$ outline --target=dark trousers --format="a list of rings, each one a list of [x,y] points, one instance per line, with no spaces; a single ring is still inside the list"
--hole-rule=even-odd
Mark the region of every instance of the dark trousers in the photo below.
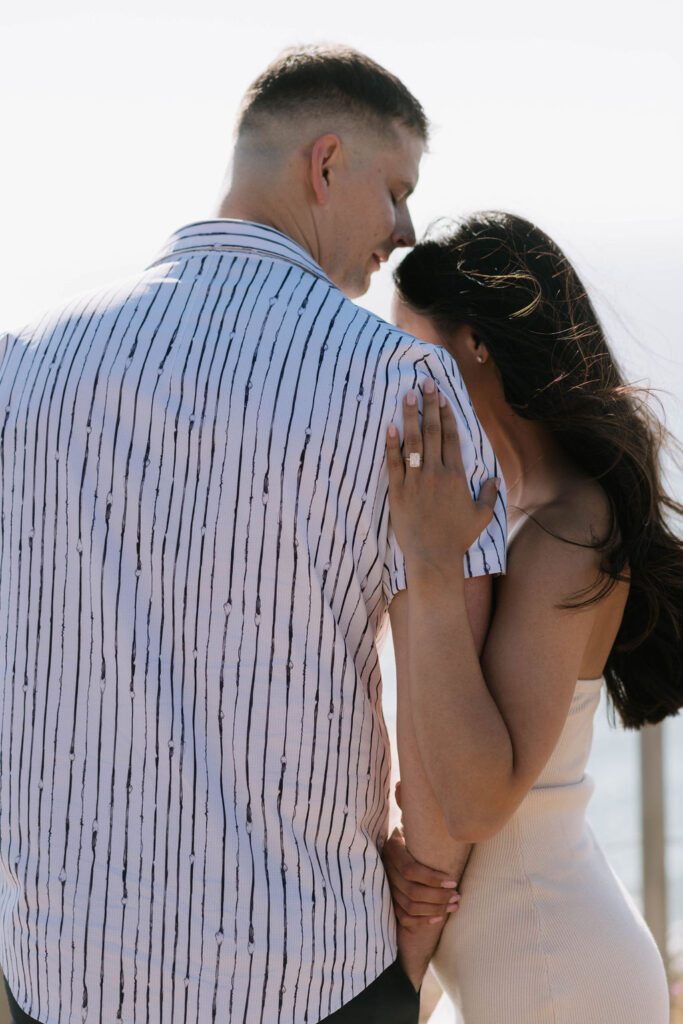
[[[11,1024],[40,1024],[40,1022],[28,1016],[18,1005],[5,980],[5,988],[10,1011],[10,1018]]]
[[[418,994],[397,960],[361,993],[340,1009],[319,1024],[418,1024],[420,995]],[[20,1008],[5,981],[5,986],[10,1010],[11,1024],[40,1024],[40,1022],[30,1017]]]
[[[337,1011],[319,1023],[321,1024],[418,1024],[420,997],[397,960],[361,993]]]

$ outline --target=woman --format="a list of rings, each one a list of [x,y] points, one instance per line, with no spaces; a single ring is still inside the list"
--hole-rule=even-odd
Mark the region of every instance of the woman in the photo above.
[[[444,929],[433,963],[440,982],[471,1024],[668,1024],[666,976],[652,937],[597,845],[584,817],[592,786],[584,771],[591,745],[592,721],[603,685],[625,726],[635,728],[676,713],[683,703],[683,545],[666,519],[683,511],[661,488],[657,457],[664,432],[647,410],[647,396],[624,384],[584,288],[559,248],[534,225],[506,213],[474,215],[449,235],[418,244],[397,269],[397,326],[445,348],[456,358],[477,414],[496,451],[507,485],[510,516],[507,575],[495,582],[493,615],[480,663],[474,642],[461,643],[468,624],[462,561],[472,523],[482,510],[474,505],[462,469],[452,413],[430,385],[423,387],[423,436],[414,395],[404,403],[404,455],[421,454],[421,469],[403,459],[395,426],[387,435],[392,523],[406,558],[408,586],[404,601],[391,611],[394,642],[404,646],[409,672],[397,682],[404,815],[409,841],[419,830],[442,850],[458,841],[475,843],[461,886],[462,904]],[[401,922],[408,925],[397,844],[388,843],[386,859]]]

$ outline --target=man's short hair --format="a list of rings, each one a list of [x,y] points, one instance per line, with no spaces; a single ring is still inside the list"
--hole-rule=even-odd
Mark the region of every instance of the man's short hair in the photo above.
[[[398,78],[365,55],[351,48],[339,46],[316,45],[284,50],[253,83],[247,91],[243,100],[236,128],[238,135],[258,128],[263,118],[275,115],[290,116],[298,114],[345,115],[364,120],[372,119],[380,130],[396,120],[413,131],[427,142],[429,126],[423,107]]]

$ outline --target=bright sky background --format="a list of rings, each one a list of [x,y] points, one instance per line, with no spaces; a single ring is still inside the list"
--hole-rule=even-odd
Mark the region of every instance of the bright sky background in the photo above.
[[[412,207],[417,227],[422,229],[436,216],[488,207],[508,208],[536,220],[566,247],[589,282],[619,312],[644,348],[676,361],[681,382],[677,300],[683,267],[680,244],[683,221],[683,6],[675,0],[574,0],[571,5],[547,0],[481,0],[380,4],[357,0],[325,5],[304,0],[274,2],[117,0],[116,7],[91,0],[10,2],[0,12],[2,159],[0,163],[0,223],[2,227],[0,323],[12,325],[75,293],[143,267],[176,226],[214,213],[229,152],[234,113],[245,87],[282,46],[328,38],[356,45],[400,75],[421,100],[437,128]],[[378,311],[387,312],[388,275],[365,300]],[[655,368],[648,356],[644,367],[666,384],[673,370]]]
[[[306,0],[237,3],[233,0],[117,0],[116,7],[93,0],[41,0],[28,4],[9,1],[0,12],[2,158],[0,162],[0,326],[15,326],[79,292],[131,273],[147,264],[168,235],[182,224],[214,214],[230,149],[233,117],[246,86],[284,45],[328,39],[354,44],[400,75],[422,101],[437,130],[411,208],[419,232],[438,216],[494,207],[509,209],[536,220],[565,247],[590,287],[629,375],[683,394],[683,352],[679,311],[683,261],[683,6],[675,0],[576,0],[570,5],[549,0],[486,0],[381,4],[358,0],[323,5]],[[391,283],[385,269],[363,302],[387,316]],[[683,434],[680,400],[665,399],[669,421]]]
[[[550,0],[480,0],[382,4],[358,0],[326,5],[305,0],[226,0],[117,0],[115,7],[95,0],[37,0],[31,4],[9,0],[0,11],[0,124],[3,144],[0,165],[0,326],[16,326],[68,297],[145,267],[173,229],[214,214],[230,149],[233,117],[244,89],[282,47],[299,42],[333,39],[359,47],[400,75],[423,103],[437,130],[411,208],[419,232],[438,216],[494,207],[509,209],[534,219],[565,247],[592,290],[629,375],[682,395],[683,367],[679,299],[683,277],[683,6],[676,0],[573,0],[571,5]],[[378,313],[387,315],[391,283],[386,268],[363,301]],[[669,421],[683,435],[680,400],[665,399]]]

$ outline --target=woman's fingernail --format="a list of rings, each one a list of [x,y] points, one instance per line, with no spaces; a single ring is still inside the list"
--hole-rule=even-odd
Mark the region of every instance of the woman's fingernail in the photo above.
[[[398,431],[396,426],[393,423],[389,425],[388,429],[388,433],[391,438],[395,438],[398,434]]]
[[[406,401],[409,406],[413,406],[417,404],[417,397],[414,391],[410,390],[406,396]]]
[[[439,392],[439,404],[441,408],[445,407],[447,402],[445,395],[441,392]]]
[[[450,914],[457,910],[459,906],[459,903],[457,903],[453,905],[449,905],[446,909],[446,912]]]
[[[502,484],[502,480],[499,478],[493,478],[493,481],[497,489],[500,490],[500,488]]]
[[[441,887],[448,889],[453,889],[457,888],[457,882],[449,880],[441,881]]]
[[[462,898],[458,895],[454,895],[449,901],[449,905],[456,904],[460,902],[460,898]]]
[[[434,382],[431,378],[427,378],[423,385],[423,392],[428,394],[432,394],[435,390],[435,386]]]
[[[442,916],[436,916],[429,919],[429,923],[435,924],[440,922],[444,920]]]

